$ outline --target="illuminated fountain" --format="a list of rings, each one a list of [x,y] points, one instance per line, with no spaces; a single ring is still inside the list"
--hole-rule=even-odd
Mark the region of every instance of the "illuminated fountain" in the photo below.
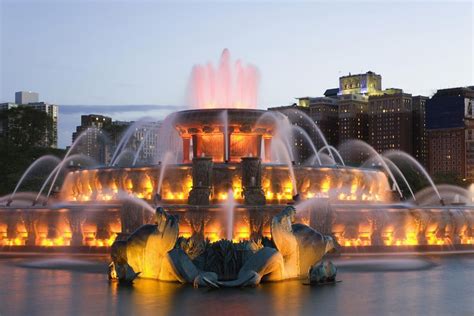
[[[158,131],[159,143],[155,164],[143,165],[137,162],[138,152],[132,152],[130,165],[119,167],[120,157],[130,150],[127,145],[137,125],[125,134],[108,166],[93,166],[74,151],[80,136],[63,161],[48,157],[31,166],[31,171],[46,160],[56,165],[37,192],[22,192],[19,184],[13,194],[0,198],[0,244],[5,249],[34,249],[45,246],[80,251],[109,247],[116,238],[123,240],[141,225],[155,222],[154,208],[161,206],[170,214],[179,218],[178,236],[186,240],[213,242],[222,239],[238,241],[252,240],[257,244],[271,236],[271,221],[288,204],[295,204],[297,221],[310,226],[335,239],[343,251],[368,251],[472,249],[474,221],[471,192],[460,188],[433,185],[421,192],[413,192],[402,171],[399,161],[414,163],[405,154],[393,152],[380,155],[360,140],[343,145],[344,149],[339,151],[326,142],[316,125],[314,135],[292,125],[286,116],[281,113],[256,109],[258,80],[258,70],[240,62],[232,64],[228,51],[224,51],[219,66],[196,66],[193,70],[190,93],[192,109],[174,113],[166,118]],[[294,137],[303,134],[315,156],[309,162],[295,161]],[[346,166],[344,153],[361,150],[367,154],[368,160],[362,167]],[[321,139],[325,147],[316,148],[316,139]],[[408,186],[408,193],[402,192],[401,187]],[[302,119],[312,121],[301,112]],[[148,123],[148,118],[136,124]],[[28,171],[21,179],[28,177]]]

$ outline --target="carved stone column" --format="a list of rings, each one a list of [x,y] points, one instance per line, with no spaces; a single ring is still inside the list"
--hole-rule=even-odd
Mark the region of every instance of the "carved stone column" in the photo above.
[[[182,138],[183,150],[183,163],[189,163],[190,151],[190,145],[191,137],[184,137]]]
[[[426,232],[431,216],[431,212],[429,210],[425,209],[426,210],[412,210],[411,214],[415,223],[417,231],[417,241],[418,245],[426,245],[427,243]]]
[[[380,246],[384,245],[382,234],[387,218],[387,215],[384,210],[375,210],[369,214],[367,217],[367,221],[369,222],[371,229],[371,234],[370,238],[372,247],[373,246]]]
[[[40,216],[36,212],[25,210],[27,211],[23,211],[21,217],[28,235],[25,244],[29,246],[35,246],[37,243],[37,225],[39,221]]]
[[[188,204],[193,205],[210,205],[209,200],[211,191],[212,183],[212,175],[213,163],[211,157],[194,157],[192,164],[192,174],[193,186],[190,192],[188,200]]]
[[[71,231],[71,246],[82,246],[84,237],[83,232],[83,226],[86,220],[86,218],[85,214],[81,211],[74,211],[70,210],[66,215],[66,220],[69,224]]]
[[[266,203],[265,196],[261,184],[261,159],[258,157],[242,157],[242,163],[241,161],[242,171],[242,184],[244,199],[245,204],[250,205],[265,205]]]
[[[7,238],[11,240],[17,239],[18,235],[18,223],[20,219],[20,213],[16,212],[12,212],[7,215]]]
[[[59,220],[60,214],[54,211],[47,214],[47,234],[46,238],[51,240],[56,239],[60,237],[59,224]]]

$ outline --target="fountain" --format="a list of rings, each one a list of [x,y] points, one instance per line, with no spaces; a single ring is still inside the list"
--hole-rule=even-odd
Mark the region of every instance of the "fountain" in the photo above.
[[[134,129],[151,120],[143,118],[125,133],[108,166],[67,165],[70,160],[79,157],[72,152],[84,138],[80,136],[62,160],[45,180],[39,192],[19,192],[21,180],[14,193],[0,199],[3,204],[0,211],[0,244],[3,250],[37,250],[46,248],[57,251],[109,251],[113,241],[117,240],[113,272],[123,276],[135,276],[130,270],[162,279],[167,277],[153,275],[158,263],[151,263],[144,257],[136,262],[122,263],[117,249],[135,249],[133,238],[151,238],[161,232],[160,240],[169,235],[166,245],[159,243],[160,253],[171,265],[184,264],[189,274],[175,275],[170,279],[210,286],[225,286],[255,284],[272,272],[281,274],[279,279],[301,276],[304,270],[292,270],[293,261],[287,261],[286,253],[297,247],[302,254],[309,250],[301,240],[308,234],[318,241],[318,256],[300,258],[318,279],[322,270],[314,265],[335,243],[341,252],[380,252],[467,249],[473,249],[474,210],[471,192],[457,187],[437,186],[414,159],[401,152],[378,153],[367,144],[357,140],[348,143],[337,149],[328,143],[315,123],[302,116],[303,123],[298,127],[292,126],[284,114],[256,109],[258,72],[253,66],[244,66],[241,62],[231,63],[229,52],[224,50],[219,66],[196,66],[191,77],[191,109],[175,112],[165,119],[160,128],[155,163],[147,165],[136,164],[142,143],[135,152],[127,147]],[[400,168],[400,160],[418,168],[431,183],[431,187],[415,193]],[[293,140],[296,135],[302,136],[314,154],[314,161],[297,161]],[[219,263],[208,265],[196,262],[212,254],[231,255],[233,269],[222,271]],[[369,157],[368,163],[355,167],[350,165],[347,153],[361,156],[364,151]],[[264,271],[257,263],[262,261],[286,267],[279,270]],[[396,179],[408,189],[410,194],[403,194]],[[166,257],[167,251],[180,248],[171,258]],[[33,164],[28,170],[52,157],[46,157]],[[153,207],[163,207],[155,215]],[[131,156],[129,163],[120,157]],[[59,190],[53,192],[54,185],[60,185]],[[143,268],[149,263],[155,268]]]

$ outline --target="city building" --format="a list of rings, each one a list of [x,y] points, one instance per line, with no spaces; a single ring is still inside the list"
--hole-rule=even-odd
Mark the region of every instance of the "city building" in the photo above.
[[[381,75],[379,75],[369,70],[367,73],[344,76],[339,78],[339,88],[338,95],[353,94],[359,94],[370,95],[379,94],[382,89],[382,79]]]
[[[338,100],[330,97],[306,97],[298,99],[300,107],[307,106],[309,110],[309,116],[317,125],[327,140],[328,144],[336,146],[339,142],[338,117]],[[320,149],[324,144],[321,139],[315,139],[315,145]]]
[[[302,118],[303,113],[307,115],[309,114],[309,106],[300,106],[295,103],[291,105],[268,108],[268,110],[281,112],[288,117],[290,123],[302,129],[298,131],[294,131],[293,135],[293,140],[294,152],[289,154],[294,154],[293,160],[300,162],[305,162],[306,160],[311,158],[314,153],[311,148],[308,144],[308,140],[306,136],[312,139],[311,134],[316,132],[304,122],[303,117]]]
[[[104,129],[112,124],[112,119],[106,116],[93,114],[81,115],[81,125],[77,126],[75,131],[72,136],[72,144],[81,137],[76,146],[76,151],[93,159],[98,163],[103,164],[107,163],[108,155],[107,147],[108,143]]]
[[[368,142],[376,151],[381,152],[389,150],[401,150],[413,155],[413,119],[412,96],[403,92],[401,89],[390,89],[381,94],[373,95],[369,97],[368,117],[369,133]]]
[[[474,101],[474,87],[461,87],[459,88],[442,89],[437,91],[433,97],[426,102],[426,118],[428,141],[428,149],[429,155],[428,166],[430,174],[437,175],[454,175],[462,179],[474,180],[474,115],[473,111]]]
[[[27,91],[18,91],[20,92],[15,92],[15,103],[18,104],[24,104],[35,103],[39,102],[39,94],[35,92]]]
[[[339,101],[338,123],[339,139],[339,144],[352,139],[357,139],[367,141],[368,137],[368,97],[360,94],[346,94],[340,96]]]
[[[430,99],[425,96],[414,96],[412,99],[413,121],[413,157],[417,159],[425,168],[428,164],[428,139],[426,125],[426,102]]]

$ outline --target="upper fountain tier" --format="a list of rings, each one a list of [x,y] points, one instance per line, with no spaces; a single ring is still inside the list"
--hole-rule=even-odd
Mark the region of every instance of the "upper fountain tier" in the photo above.
[[[261,157],[265,161],[270,161],[271,148],[271,140],[276,128],[276,121],[270,116],[264,114],[268,111],[252,109],[203,109],[199,110],[190,110],[178,112],[174,123],[183,141],[183,162],[187,162],[190,160],[191,140],[193,145],[192,149],[194,157],[208,156],[213,158],[213,161],[218,162],[228,161],[233,162],[240,162],[241,158],[247,156]]]

